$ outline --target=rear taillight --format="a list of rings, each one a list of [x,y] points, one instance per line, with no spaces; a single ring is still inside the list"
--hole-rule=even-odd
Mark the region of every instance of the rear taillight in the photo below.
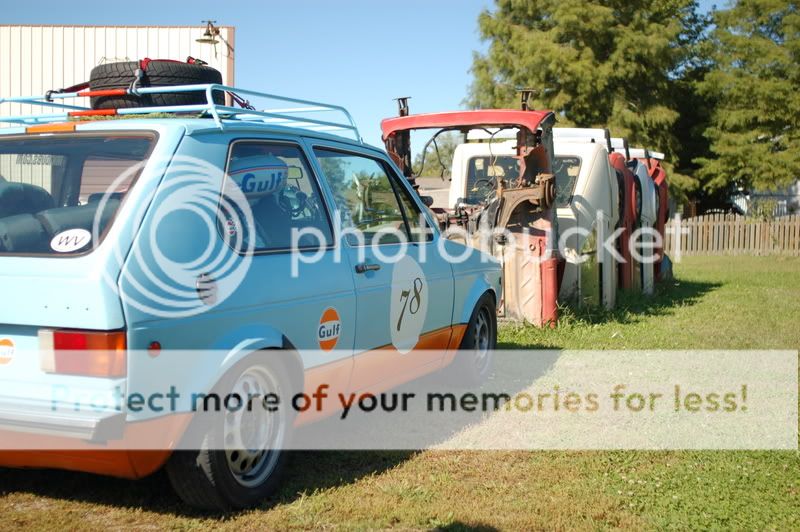
[[[127,371],[126,364],[126,337],[124,331],[105,332],[74,330],[40,330],[39,337],[41,364],[42,370],[48,373],[97,377],[124,377]]]

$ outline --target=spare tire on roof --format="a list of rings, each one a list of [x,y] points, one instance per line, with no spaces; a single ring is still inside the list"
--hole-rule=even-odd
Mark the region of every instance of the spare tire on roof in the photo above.
[[[185,63],[167,60],[146,60],[140,61],[115,62],[99,65],[92,69],[89,82],[90,90],[127,89],[135,79],[137,69],[142,68],[143,76],[137,86],[142,87],[153,87],[198,84],[222,84],[222,76],[218,70],[199,63]],[[90,97],[92,109],[108,109],[165,106],[195,105],[208,103],[204,90],[190,92],[157,94]],[[216,90],[213,95],[214,103],[224,105],[224,93]]]

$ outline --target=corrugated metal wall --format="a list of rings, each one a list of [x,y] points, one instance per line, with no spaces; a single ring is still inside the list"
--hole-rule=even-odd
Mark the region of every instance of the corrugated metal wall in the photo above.
[[[144,57],[183,60],[190,56],[202,59],[221,72],[225,84],[233,85],[234,79],[234,57],[222,41],[215,46],[194,42],[204,33],[205,27],[140,27],[84,26],[28,26],[0,25],[0,97],[44,94],[47,90],[68,87],[88,80],[91,69],[100,63],[121,60],[136,60]],[[46,108],[14,104],[0,104],[0,115],[46,113]],[[234,28],[221,26],[221,35],[234,47]]]

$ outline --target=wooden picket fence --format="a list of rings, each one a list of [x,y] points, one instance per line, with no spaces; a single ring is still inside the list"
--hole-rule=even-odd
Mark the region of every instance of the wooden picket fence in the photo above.
[[[681,255],[791,255],[800,256],[800,216],[796,215],[780,217],[772,220],[761,220],[734,215],[710,214],[681,220]],[[674,254],[676,233],[674,229],[675,222],[671,220],[667,225],[665,237],[665,249],[668,255]]]

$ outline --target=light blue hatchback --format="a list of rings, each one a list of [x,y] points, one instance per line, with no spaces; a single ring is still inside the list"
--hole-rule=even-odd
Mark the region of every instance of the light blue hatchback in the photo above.
[[[202,426],[197,446],[178,446],[194,430],[194,407],[184,394],[167,408],[158,405],[159,391],[175,389],[200,391],[318,389],[321,384],[343,391],[378,393],[444,367],[456,367],[464,382],[478,383],[488,375],[496,339],[496,307],[500,299],[500,266],[490,257],[442,237],[430,212],[384,151],[363,144],[348,113],[340,107],[213,85],[139,89],[137,93],[205,91],[208,103],[192,106],[129,109],[101,112],[63,106],[57,114],[1,118],[16,125],[0,133],[0,466],[65,468],[132,478],[145,476],[165,465],[180,497],[201,508],[228,509],[252,506],[274,490],[286,462],[285,442],[293,426],[323,416],[326,412],[285,413],[256,422]],[[291,108],[257,111],[212,103],[216,90],[286,101]],[[13,100],[58,107],[67,97],[92,95],[88,92]],[[92,115],[133,115],[127,119],[81,120]],[[318,117],[337,112],[346,115],[342,123]],[[260,441],[253,446],[253,425]]]

